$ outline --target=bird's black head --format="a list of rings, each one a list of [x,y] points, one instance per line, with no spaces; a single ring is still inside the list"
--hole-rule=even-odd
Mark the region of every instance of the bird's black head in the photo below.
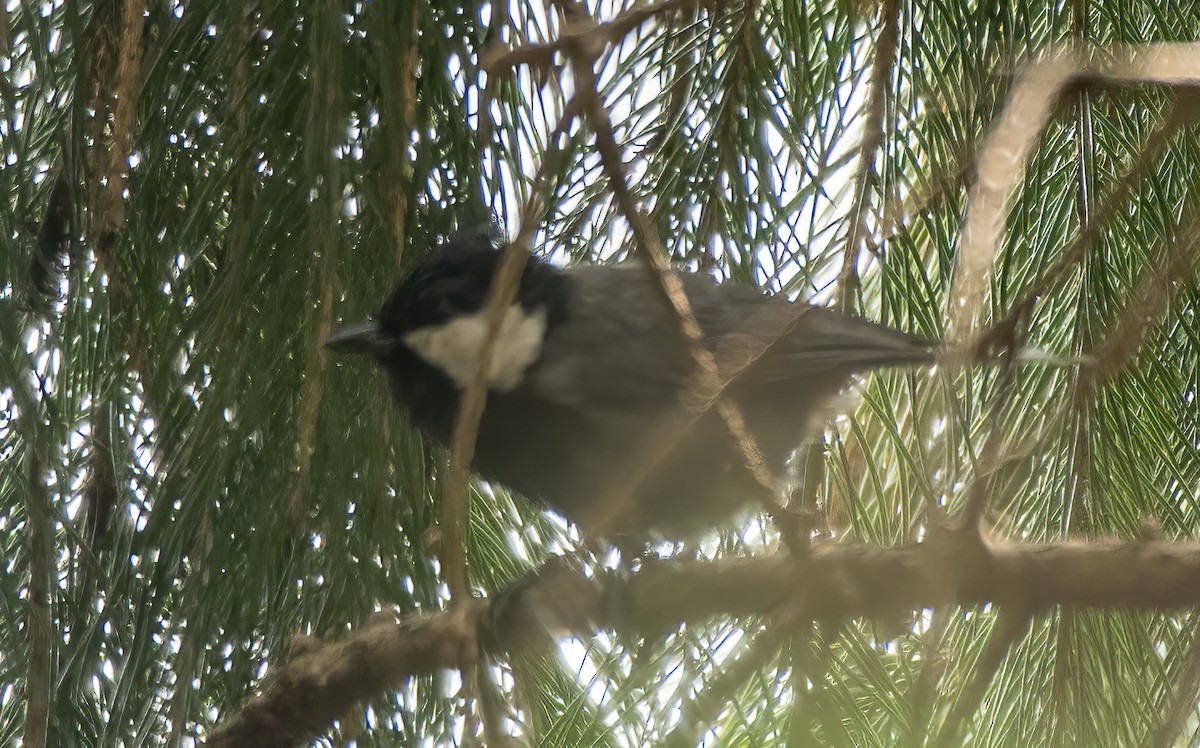
[[[386,337],[400,337],[414,330],[444,324],[457,318],[480,313],[486,305],[493,277],[501,262],[502,254],[487,231],[475,230],[457,233],[421,259],[413,270],[395,289],[383,305],[377,317],[380,333]],[[562,316],[565,300],[565,293],[559,271],[531,256],[524,271],[516,300],[528,312],[545,309],[549,325],[553,325]]]
[[[377,317],[381,333],[390,336],[400,336],[414,329],[444,323],[453,318],[478,312],[485,306],[492,278],[502,257],[489,235],[483,231],[469,231],[453,235],[443,244],[422,257],[414,269],[394,290],[383,305]]]
[[[420,259],[410,274],[397,285],[374,320],[340,329],[325,342],[330,348],[344,352],[369,353],[388,372],[395,394],[422,426],[438,435],[445,430],[457,407],[457,395],[478,369],[478,353],[486,327],[485,310],[493,278],[503,255],[487,233],[477,231],[457,234]],[[504,319],[492,358],[492,387],[504,391],[517,386],[524,371],[537,359],[545,334],[565,316],[567,279],[555,268],[533,257],[525,267],[515,302]]]

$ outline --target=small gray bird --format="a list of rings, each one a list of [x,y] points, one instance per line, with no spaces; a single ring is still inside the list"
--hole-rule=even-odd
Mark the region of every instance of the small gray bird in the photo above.
[[[488,374],[489,392],[478,434],[473,468],[482,476],[552,508],[578,523],[585,534],[609,539],[686,536],[716,525],[759,497],[764,489],[748,470],[726,424],[714,407],[697,418],[690,417],[697,367],[671,310],[641,265],[554,267],[533,257],[525,268],[515,303],[504,314]],[[704,275],[686,274],[682,283],[723,379],[731,379],[724,394],[739,406],[767,467],[778,477],[790,453],[804,442],[813,415],[847,384],[852,375],[880,367],[930,364],[938,346],[931,341],[822,308],[766,295],[755,289],[717,283]],[[486,330],[486,300],[501,254],[486,233],[458,235],[428,254],[396,288],[373,320],[341,329],[326,342],[333,350],[367,353],[386,371],[395,397],[421,431],[443,445],[449,443],[462,391],[475,375]]]

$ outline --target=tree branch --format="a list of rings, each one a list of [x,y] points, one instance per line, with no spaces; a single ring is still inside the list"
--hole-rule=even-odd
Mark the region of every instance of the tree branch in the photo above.
[[[935,745],[950,748],[963,738],[959,733],[964,725],[968,725],[983,701],[988,689],[1013,646],[1028,634],[1032,621],[1031,616],[1018,608],[1011,607],[1001,610],[994,624],[983,651],[973,667],[973,676],[960,694],[943,726]]]
[[[499,75],[521,66],[546,67],[552,64],[556,54],[567,50],[571,45],[586,41],[599,47],[620,42],[625,37],[653,18],[677,11],[688,11],[703,4],[697,0],[665,0],[658,2],[638,5],[609,21],[598,23],[585,19],[574,25],[568,24],[557,38],[544,43],[526,43],[510,49],[498,46],[486,52],[481,61],[481,67],[491,75]]]
[[[567,105],[549,141],[550,145],[538,167],[528,198],[522,208],[520,229],[516,238],[505,246],[500,265],[492,281],[486,306],[487,333],[479,355],[479,364],[474,377],[463,392],[453,432],[443,500],[444,504],[440,528],[441,562],[446,570],[445,577],[454,600],[471,596],[466,561],[465,529],[468,513],[468,470],[473,460],[476,440],[486,401],[488,389],[487,375],[504,314],[518,294],[522,275],[530,256],[530,242],[544,214],[546,202],[543,192],[561,157],[559,141],[576,117],[576,107],[573,99]]]
[[[843,252],[843,265],[838,277],[836,309],[846,311],[860,285],[858,262],[862,242],[870,235],[866,220],[869,207],[869,192],[872,187],[879,187],[880,197],[879,211],[882,215],[883,199],[879,176],[874,167],[875,158],[882,148],[887,131],[892,125],[885,128],[884,120],[891,74],[894,65],[900,12],[898,0],[884,0],[879,11],[880,26],[871,72],[863,136],[860,144],[858,170],[855,177],[853,210],[847,222],[848,226]]]
[[[264,692],[216,732],[207,745],[217,748],[244,746],[292,746],[324,731],[352,705],[377,695],[412,676],[470,665],[484,652],[496,654],[519,649],[545,632],[586,636],[598,630],[619,630],[646,635],[660,634],[682,624],[722,617],[779,614],[800,598],[814,619],[832,621],[856,618],[888,619],[898,612],[952,605],[973,606],[989,602],[1029,616],[1056,606],[1113,610],[1172,610],[1200,605],[1200,544],[1151,540],[1033,545],[982,542],[970,533],[947,533],[924,543],[891,548],[836,544],[816,545],[802,565],[785,554],[756,558],[652,564],[625,579],[614,575],[590,580],[560,564],[549,564],[496,596],[490,603],[472,602],[442,612],[414,614],[394,623],[371,624],[342,641],[310,645],[268,678]]]
[[[1014,86],[1004,110],[977,157],[978,176],[970,195],[968,210],[961,235],[950,307],[952,336],[971,341],[982,311],[987,275],[998,251],[1010,200],[1024,173],[1026,157],[1052,113],[1051,105],[1069,82],[1092,79],[1131,83],[1157,83],[1175,86],[1196,86],[1200,81],[1200,47],[1192,44],[1154,44],[1113,48],[1109,56],[1101,60],[1077,54],[1059,54],[1029,67]],[[1089,234],[1090,224],[1080,236]]]
[[[594,32],[583,35],[564,46],[573,69],[577,100],[593,132],[602,169],[609,182],[608,187],[634,236],[636,249],[663,301],[673,313],[680,334],[696,367],[695,380],[682,402],[691,403],[691,412],[682,418],[671,418],[661,426],[666,433],[682,437],[699,416],[714,406],[724,422],[751,476],[764,490],[757,497],[789,540],[796,534],[786,530],[793,528],[775,499],[780,493],[774,477],[766,465],[754,435],[750,433],[740,410],[735,402],[720,396],[734,377],[724,377],[716,357],[704,346],[703,333],[679,276],[670,265],[669,256],[657,232],[641,209],[628,181],[624,157],[610,117],[601,97],[599,79],[594,68],[609,39],[594,26]],[[603,530],[629,505],[633,491],[667,451],[648,450],[638,465],[619,476],[619,480],[603,494],[612,497],[596,504],[603,510],[593,510],[594,517],[581,520],[581,526]],[[583,24],[590,21],[586,8],[575,0],[557,0],[569,22]],[[783,338],[798,319],[798,315],[768,338],[773,342],[746,357],[744,365],[761,355],[775,341]],[[678,441],[673,438],[657,438],[647,443],[672,446]]]
[[[37,436],[41,427],[37,423],[40,413],[35,409],[25,415],[30,436],[26,445],[27,478],[26,495],[26,528],[29,574],[26,626],[26,641],[28,648],[25,687],[25,715],[23,744],[32,748],[43,748],[47,743],[48,718],[51,706],[51,680],[50,673],[53,644],[51,623],[50,592],[52,583],[51,546],[53,534],[48,513],[50,502],[44,481],[41,449],[45,442]]]
[[[459,668],[470,663],[476,650],[473,633],[481,606],[463,601],[447,612],[413,615],[401,621],[369,624],[342,642],[322,644],[301,639],[293,648],[293,657],[271,680],[263,694],[249,704],[235,719],[216,732],[207,744],[212,747],[257,746],[264,748],[293,745],[322,732],[357,703],[412,676],[447,668]]]
[[[1184,731],[1188,716],[1195,711],[1198,696],[1200,696],[1200,619],[1193,628],[1192,640],[1183,659],[1183,664],[1179,671],[1178,680],[1161,721],[1145,739],[1142,744],[1148,748],[1168,748],[1176,743]]]

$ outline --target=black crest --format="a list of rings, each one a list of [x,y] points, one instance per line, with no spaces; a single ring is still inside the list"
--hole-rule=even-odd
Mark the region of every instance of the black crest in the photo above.
[[[456,234],[422,258],[413,270],[396,288],[383,306],[377,318],[380,345],[375,350],[375,358],[388,371],[390,383],[397,400],[406,407],[417,426],[440,441],[447,442],[458,405],[458,390],[445,373],[424,361],[404,344],[404,334],[423,327],[438,325],[459,316],[478,313],[485,307],[493,278],[503,255],[489,234],[483,230]],[[561,321],[566,313],[568,279],[562,272],[538,259],[530,257],[523,273],[517,299],[526,310],[545,309],[548,330]]]
[[[421,259],[410,275],[400,283],[383,306],[378,316],[381,333],[398,337],[408,331],[444,322],[455,317],[480,312],[486,304],[492,280],[503,255],[487,230],[473,230],[456,234]],[[565,302],[564,280],[557,270],[538,259],[530,257],[522,278],[517,300],[527,309],[545,307],[551,326],[561,316]]]

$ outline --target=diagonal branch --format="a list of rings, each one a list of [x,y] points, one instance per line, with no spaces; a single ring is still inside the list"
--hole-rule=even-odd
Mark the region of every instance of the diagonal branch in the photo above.
[[[768,660],[776,655],[796,627],[794,620],[785,620],[762,632],[747,644],[735,659],[722,665],[722,669],[690,700],[684,702],[680,707],[681,715],[680,722],[660,744],[665,748],[683,748],[696,745],[705,726],[715,722],[731,698],[755,673],[760,671]]]
[[[1089,383],[1094,388],[1099,388],[1120,374],[1136,357],[1158,320],[1164,315],[1180,293],[1192,287],[1192,279],[1200,262],[1197,251],[1200,240],[1200,215],[1197,211],[1197,200],[1193,199],[1183,213],[1194,216],[1174,240],[1145,269],[1124,311],[1111,327],[1107,336],[1093,354],[1095,363]]]
[[[678,275],[671,268],[666,251],[655,229],[640,208],[629,186],[622,153],[611,120],[601,98],[598,79],[594,67],[607,39],[602,34],[582,36],[566,47],[575,77],[577,96],[594,133],[602,167],[618,206],[635,236],[637,249],[665,303],[671,308],[698,371],[693,390],[685,400],[705,404],[705,410],[714,403],[740,452],[745,464],[757,483],[766,490],[759,497],[777,521],[783,518],[773,497],[780,494],[753,435],[749,432],[739,408],[731,401],[719,396],[727,384],[723,379],[715,357],[703,344],[703,333]],[[618,501],[604,501],[602,527],[629,501],[631,494],[627,490]],[[577,19],[586,18],[586,9],[570,0],[561,0],[569,15]],[[776,336],[776,340],[786,334],[789,325]],[[629,479],[624,485],[631,487],[637,483]]]
[[[1197,702],[1200,697],[1200,617],[1197,617],[1192,633],[1191,642],[1184,657],[1184,663],[1178,676],[1178,681],[1162,719],[1153,733],[1146,736],[1142,744],[1150,748],[1166,748],[1176,744],[1184,729],[1188,717],[1195,712]]]
[[[980,656],[973,668],[973,674],[970,681],[960,694],[944,724],[936,744],[949,748],[961,740],[959,733],[963,725],[967,723],[978,709],[988,689],[1013,646],[1026,636],[1032,623],[1032,616],[1018,607],[1001,610]]]
[[[1085,255],[1087,251],[1099,238],[1101,233],[1120,212],[1133,193],[1134,188],[1140,184],[1185,124],[1195,116],[1195,107],[1182,99],[1176,101],[1167,115],[1137,151],[1137,157],[1119,177],[1110,191],[1102,200],[1099,207],[1077,236],[1062,251],[1053,265],[1040,275],[1019,301],[1013,304],[1008,315],[991,328],[996,335],[1007,337],[1020,321],[1028,316],[1037,300],[1052,290]]]
[[[498,46],[484,55],[481,67],[491,75],[500,75],[522,66],[549,67],[557,53],[567,51],[574,45],[585,43],[601,47],[617,43],[652,18],[679,10],[689,10],[702,5],[701,0],[661,0],[657,2],[639,5],[609,21],[598,23],[585,20],[577,25],[568,25],[557,38],[545,43],[529,43],[508,50]]]

